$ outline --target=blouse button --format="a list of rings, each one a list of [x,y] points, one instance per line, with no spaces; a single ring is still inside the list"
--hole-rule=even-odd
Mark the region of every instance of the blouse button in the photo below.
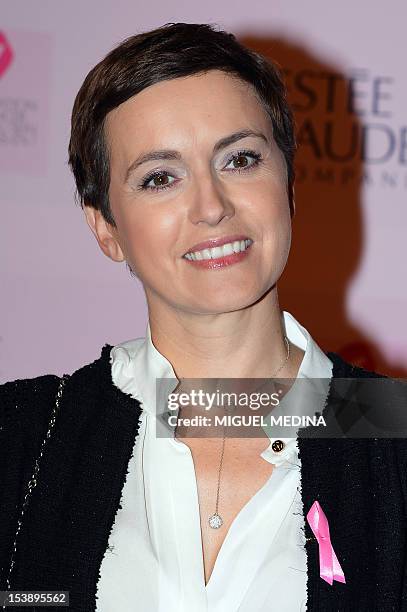
[[[285,443],[281,440],[275,440],[272,444],[272,450],[275,452],[281,452],[284,448],[285,447]]]

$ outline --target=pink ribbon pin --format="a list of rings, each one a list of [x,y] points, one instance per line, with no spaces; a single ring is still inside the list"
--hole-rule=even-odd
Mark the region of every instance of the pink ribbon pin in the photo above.
[[[332,586],[334,580],[339,582],[346,583],[344,574],[331,543],[330,537],[328,520],[318,501],[314,501],[306,517],[309,524],[318,542],[319,548],[320,577]]]

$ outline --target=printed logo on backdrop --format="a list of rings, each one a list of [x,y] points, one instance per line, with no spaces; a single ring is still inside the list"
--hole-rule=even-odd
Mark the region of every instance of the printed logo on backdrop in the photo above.
[[[11,62],[13,58],[13,53],[11,47],[4,34],[0,31],[0,78],[4,74],[9,67]]]
[[[356,182],[368,187],[407,188],[407,117],[401,113],[403,86],[391,75],[375,74],[369,69],[354,69],[346,75],[312,69],[290,70],[284,70],[290,100],[295,112],[299,150],[299,159],[296,167],[297,183],[321,183],[344,186]]]
[[[4,30],[0,32],[0,172],[9,174],[40,175],[45,173],[47,160],[48,138],[52,40],[50,34],[27,31]]]

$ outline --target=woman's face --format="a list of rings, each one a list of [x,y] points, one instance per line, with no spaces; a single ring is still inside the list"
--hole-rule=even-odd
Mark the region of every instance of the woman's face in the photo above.
[[[109,228],[123,256],[143,284],[150,307],[163,306],[192,313],[222,313],[244,308],[261,298],[276,282],[282,273],[288,256],[291,237],[291,221],[287,190],[286,163],[272,136],[272,124],[250,85],[220,71],[213,70],[206,73],[162,82],[147,88],[109,113],[104,127],[110,154],[111,179],[109,197],[117,229]],[[217,239],[230,244],[212,251]],[[242,242],[246,249],[238,251]]]

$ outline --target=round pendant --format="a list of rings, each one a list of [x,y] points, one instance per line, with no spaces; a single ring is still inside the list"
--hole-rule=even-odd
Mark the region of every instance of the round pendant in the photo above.
[[[220,515],[216,513],[213,514],[213,515],[209,517],[209,524],[211,528],[216,529],[220,528],[222,526],[223,522],[223,521]]]

